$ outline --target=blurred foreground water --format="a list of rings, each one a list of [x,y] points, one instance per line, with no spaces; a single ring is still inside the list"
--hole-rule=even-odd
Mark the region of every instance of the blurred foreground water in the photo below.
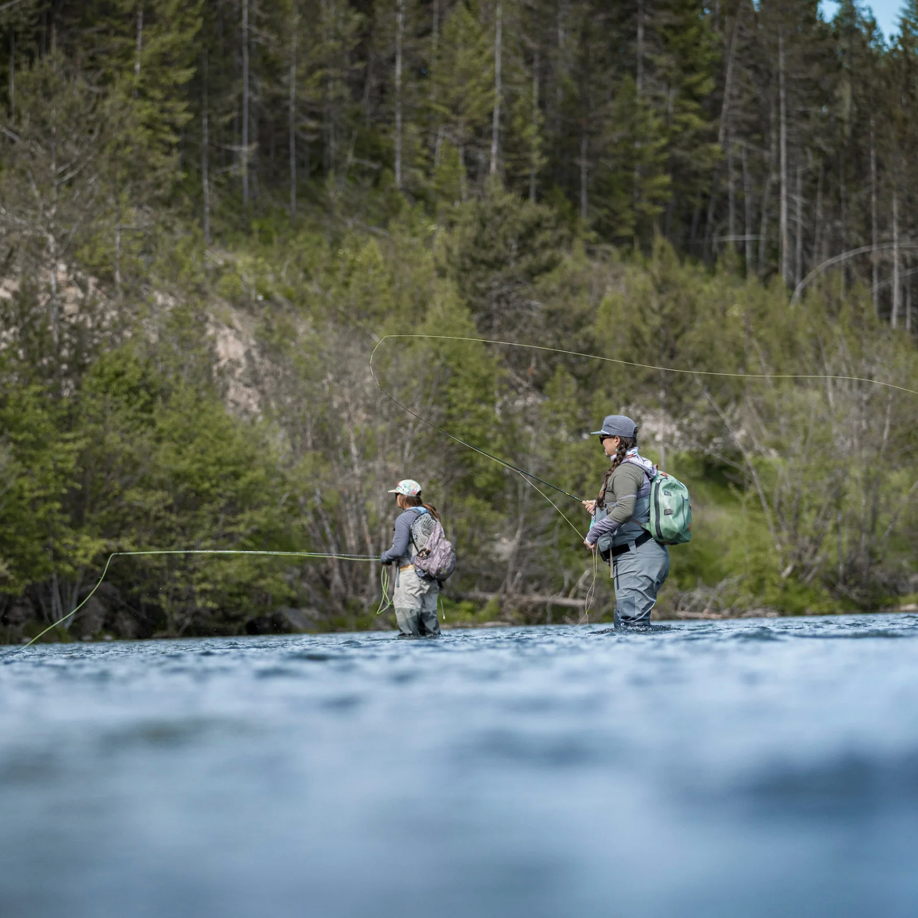
[[[0,650],[0,915],[135,918],[336,916],[384,918],[652,916],[662,918],[755,918],[759,916],[909,916],[918,915],[918,615],[675,624],[646,635],[619,636],[585,626],[451,631],[438,641],[400,641],[388,633],[52,646]]]

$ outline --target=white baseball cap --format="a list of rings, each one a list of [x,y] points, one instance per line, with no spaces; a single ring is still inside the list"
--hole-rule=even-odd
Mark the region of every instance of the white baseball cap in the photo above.
[[[387,493],[394,493],[406,496],[416,496],[421,493],[422,489],[420,484],[416,481],[412,479],[405,479],[400,481],[394,489],[390,489]]]

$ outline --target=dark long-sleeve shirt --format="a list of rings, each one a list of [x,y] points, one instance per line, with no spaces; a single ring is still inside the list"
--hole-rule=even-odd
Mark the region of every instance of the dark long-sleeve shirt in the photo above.
[[[633,515],[637,494],[644,482],[645,474],[642,469],[633,463],[621,463],[614,471],[607,484],[603,499],[606,507],[610,508],[608,516],[595,523],[587,534],[586,541],[594,545],[601,536],[614,534],[623,524],[628,522]]]
[[[412,508],[401,513],[394,523],[394,531],[393,544],[388,550],[383,552],[380,558],[381,563],[386,564],[392,562],[398,562],[399,566],[409,563],[411,559],[409,552],[409,548],[411,540],[411,525],[418,518],[419,510]]]

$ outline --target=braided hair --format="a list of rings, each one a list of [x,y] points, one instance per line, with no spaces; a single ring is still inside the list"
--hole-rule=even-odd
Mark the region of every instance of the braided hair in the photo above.
[[[626,455],[629,450],[637,446],[637,435],[638,431],[636,428],[634,437],[620,437],[620,441],[615,454],[611,460],[611,466],[604,474],[601,486],[597,500],[597,506],[601,508],[605,507],[604,500],[604,495],[610,479],[615,471],[624,460]]]

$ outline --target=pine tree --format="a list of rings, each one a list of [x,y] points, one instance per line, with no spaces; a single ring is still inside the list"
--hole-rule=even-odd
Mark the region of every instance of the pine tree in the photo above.
[[[0,228],[16,262],[17,276],[29,280],[47,316],[40,323],[49,329],[50,349],[41,359],[55,368],[50,374],[60,382],[75,359],[62,286],[66,286],[75,272],[75,253],[112,220],[111,197],[105,191],[113,173],[123,175],[123,165],[111,156],[113,141],[121,127],[83,73],[74,73],[59,50],[46,56],[20,78],[18,92],[21,103],[4,130],[4,167],[0,182]]]
[[[712,167],[720,154],[713,114],[707,104],[715,86],[714,72],[719,60],[715,36],[712,27],[712,18],[701,0],[668,0],[656,10],[654,49],[651,53],[653,87],[650,92],[658,116],[665,125],[674,218],[687,222],[690,215],[707,193]],[[669,235],[676,235],[672,217],[669,222]]]
[[[92,31],[97,40],[88,46],[89,58],[84,64],[90,69],[98,69],[104,83],[130,107],[134,124],[135,155],[146,157],[145,168],[174,174],[173,162],[179,135],[191,117],[186,87],[194,75],[198,54],[197,40],[201,28],[203,0],[96,0],[81,7],[69,26],[80,33]]]
[[[421,103],[424,98],[423,87],[416,75],[423,69],[420,35],[421,12],[415,0],[382,0],[374,10],[373,34],[379,99],[374,109],[374,118],[389,150],[387,159],[396,188],[419,190],[423,181],[418,165],[422,162],[420,112]]]
[[[671,198],[671,179],[665,126],[645,96],[638,94],[636,81],[626,76],[619,86],[615,98],[601,115],[602,133],[597,139],[595,211],[594,226],[605,237],[628,243],[650,244],[660,227],[659,220]]]
[[[432,76],[435,86],[434,100],[431,104],[439,122],[434,160],[435,169],[439,168],[441,145],[446,139],[455,147],[461,166],[461,197],[464,201],[468,195],[467,176],[471,158],[476,152],[481,163],[486,146],[484,131],[493,113],[493,62],[490,44],[483,29],[465,3],[460,0],[452,10],[444,25],[440,53]],[[478,168],[479,179],[483,181],[485,169]]]

